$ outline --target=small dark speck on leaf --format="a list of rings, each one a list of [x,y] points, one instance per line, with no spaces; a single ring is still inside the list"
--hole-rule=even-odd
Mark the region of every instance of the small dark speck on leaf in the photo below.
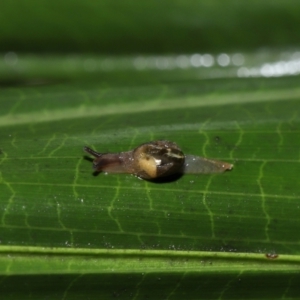
[[[272,253],[267,253],[266,256],[266,258],[270,259],[274,259],[278,258],[278,254]]]
[[[222,140],[221,139],[219,136],[214,136],[216,137],[214,138],[216,143],[218,143]]]
[[[0,149],[0,155],[4,154],[3,153],[2,149]]]

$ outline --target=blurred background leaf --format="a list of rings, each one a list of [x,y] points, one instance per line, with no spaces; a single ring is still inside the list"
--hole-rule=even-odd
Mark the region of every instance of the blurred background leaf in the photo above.
[[[3,58],[0,62],[0,243],[1,294],[8,299],[186,299],[299,299],[299,179],[299,75],[299,5],[297,1],[252,1],[248,3],[237,1],[112,1],[45,1],[12,1],[0,3],[0,49]],[[101,152],[114,152],[131,150],[141,143],[155,139],[167,139],[177,142],[185,153],[221,159],[235,164],[234,170],[221,175],[186,175],[175,180],[158,184],[140,180],[130,175],[101,174],[93,177],[91,163],[81,150],[86,144]]]
[[[243,2],[235,0],[222,1],[218,0],[204,1],[185,0],[145,1],[141,2],[134,0],[125,2],[121,0],[96,2],[92,0],[82,1],[66,0],[62,1],[30,0],[23,2],[14,0],[0,3],[1,19],[1,40],[0,51],[53,52],[79,53],[86,52],[113,54],[152,53],[150,54],[175,53],[245,51],[256,50],[261,47],[276,47],[299,46],[299,36],[298,32],[300,8],[297,0],[275,1],[267,0],[263,2],[256,0],[249,2]]]

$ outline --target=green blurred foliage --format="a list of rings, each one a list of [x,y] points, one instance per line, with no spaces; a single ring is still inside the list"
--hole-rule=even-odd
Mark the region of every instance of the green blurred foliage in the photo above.
[[[20,1],[13,0],[0,2],[0,51],[39,52],[71,52],[76,53],[89,52],[105,54],[152,53],[212,52],[225,51],[250,51],[262,47],[296,47],[300,45],[299,28],[300,22],[299,18],[300,12],[299,2],[295,0],[285,0],[247,1],[229,0],[225,1],[215,0],[186,0],[142,1],[134,0],[128,1],[118,0],[112,1],[106,0],[102,1],[54,0],[34,0]]]

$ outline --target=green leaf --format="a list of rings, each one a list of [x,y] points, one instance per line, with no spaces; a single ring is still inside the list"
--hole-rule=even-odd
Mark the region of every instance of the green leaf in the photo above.
[[[298,114],[299,102],[298,78],[244,79],[253,91],[240,90],[240,80],[228,79],[203,82],[184,81],[176,84],[103,87],[94,82],[73,86],[69,84],[3,89],[1,125],[1,268],[7,294],[20,279],[23,287],[11,294],[16,298],[34,293],[38,299],[41,295],[36,291],[41,287],[53,297],[72,298],[81,293],[95,297],[94,290],[104,298],[113,295],[132,298],[155,297],[187,298],[196,297],[198,290],[207,289],[211,298],[236,296],[238,281],[248,282],[240,289],[249,289],[253,282],[265,281],[257,290],[263,294],[280,281],[273,298],[284,295],[288,281],[292,299],[297,293],[292,283],[297,281],[299,246],[298,236],[299,182],[296,177],[299,166]],[[99,151],[110,152],[127,151],[144,142],[157,139],[169,139],[179,144],[184,152],[227,161],[235,164],[233,171],[215,175],[185,175],[177,180],[159,184],[140,180],[131,175],[112,174],[93,176],[90,160],[85,159],[82,147],[88,145]],[[150,293],[149,284],[157,286],[157,293]],[[279,87],[284,80],[289,89]],[[97,288],[99,280],[106,283]],[[54,285],[58,287],[54,292],[50,287]],[[250,297],[257,297],[253,290]]]
[[[1,17],[0,50],[5,52],[0,67],[0,284],[1,297],[8,299],[299,299],[299,190],[299,128],[300,122],[299,53],[291,48],[298,45],[298,1],[267,1],[264,6],[257,1],[242,4],[232,0],[222,4],[218,1],[198,1],[132,2],[127,6],[123,1],[105,2],[96,5],[93,1],[43,1],[38,3],[28,0],[25,5],[5,2],[0,4]],[[141,143],[159,139],[175,141],[185,153],[223,160],[235,164],[232,171],[211,175],[186,175],[160,183],[140,180],[129,174],[101,174],[93,176],[92,161],[82,150],[86,145],[100,152],[116,152],[132,150]],[[255,51],[251,50],[261,46],[278,47]]]

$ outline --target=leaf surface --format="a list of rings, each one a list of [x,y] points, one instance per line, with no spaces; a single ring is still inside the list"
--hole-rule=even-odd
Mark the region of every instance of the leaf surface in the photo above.
[[[299,200],[300,124],[299,53],[290,48],[298,45],[298,1],[269,1],[263,6],[257,1],[242,5],[238,2],[199,1],[152,3],[125,5],[120,1],[95,5],[93,1],[83,3],[64,1],[42,1],[37,7],[33,0],[22,4],[1,3],[0,50],[5,52],[0,64],[0,296],[9,299],[299,299]],[[116,174],[100,174],[94,177],[91,160],[82,150],[86,145],[100,152],[116,152],[132,150],[141,143],[165,138],[177,143],[184,153],[222,160],[234,164],[233,171],[212,175],[186,175],[159,183],[140,180],[132,175]],[[251,50],[264,46],[272,47],[255,52]]]

